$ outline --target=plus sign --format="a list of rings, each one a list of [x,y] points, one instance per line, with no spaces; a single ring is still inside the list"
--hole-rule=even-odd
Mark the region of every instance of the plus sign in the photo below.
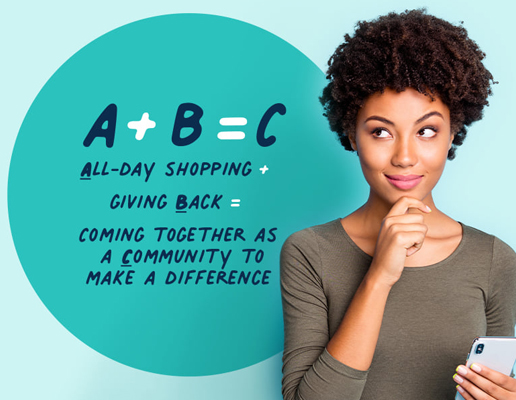
[[[264,174],[265,174],[266,171],[270,169],[265,165],[261,168],[258,169],[263,172],[261,173]]]
[[[149,119],[149,113],[145,112],[145,114],[144,112],[140,121],[132,121],[127,124],[128,128],[132,129],[136,129],[136,134],[135,136],[136,140],[142,140],[147,130],[147,129],[154,128],[156,125],[155,121],[153,121]]]

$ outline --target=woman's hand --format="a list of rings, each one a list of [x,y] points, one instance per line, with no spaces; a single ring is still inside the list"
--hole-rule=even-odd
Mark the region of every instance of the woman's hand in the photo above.
[[[475,363],[468,368],[461,364],[457,369],[457,373],[453,378],[456,383],[458,383],[457,388],[458,392],[463,396],[465,400],[516,400],[516,379],[510,377],[479,364]]]
[[[428,227],[423,223],[424,219],[423,214],[419,213],[409,213],[409,209],[417,209],[424,213],[428,213],[432,210],[421,201],[415,198],[409,197],[401,197],[393,206],[382,222],[376,245],[373,261],[369,270],[369,274],[374,276],[391,286],[399,280],[405,263],[406,257],[410,256],[417,252],[421,247],[427,232]]]

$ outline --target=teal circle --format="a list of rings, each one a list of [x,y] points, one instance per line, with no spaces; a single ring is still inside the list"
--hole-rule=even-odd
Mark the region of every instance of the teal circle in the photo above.
[[[303,54],[278,37],[249,24],[222,17],[197,14],[179,14],[151,18],[132,23],[105,34],[73,55],[49,80],[34,101],[22,124],[12,156],[8,188],[9,215],[13,239],[22,265],[31,284],[47,308],[72,334],[100,353],[123,364],[146,371],[177,376],[194,376],[216,374],[247,367],[270,357],[282,350],[282,317],[279,285],[279,251],[284,240],[294,231],[344,214],[364,182],[351,181],[351,176],[359,176],[356,163],[340,149],[328,128],[317,99],[325,83],[323,73]],[[138,141],[128,123],[141,120],[145,112],[157,124]],[[267,109],[276,104],[282,105],[269,117],[260,144],[257,132]],[[220,131],[244,131],[244,140],[222,140],[217,137]],[[221,126],[221,117],[246,117],[246,126]],[[200,130],[200,136],[187,146],[177,144]],[[103,119],[102,112],[114,103],[117,113]],[[113,145],[97,134],[106,134],[114,128]],[[179,196],[186,196],[188,208],[178,209]],[[185,124],[173,143],[174,124]],[[197,129],[186,125],[197,118],[201,127]],[[84,143],[93,128],[91,144]],[[223,171],[233,163],[233,173]],[[120,239],[124,229],[132,234]],[[178,174],[181,162],[186,175]],[[184,103],[188,111],[177,112]]]

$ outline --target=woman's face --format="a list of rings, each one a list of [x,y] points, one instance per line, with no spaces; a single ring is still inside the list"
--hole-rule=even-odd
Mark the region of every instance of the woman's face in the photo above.
[[[428,97],[409,87],[405,91],[399,93],[391,89],[386,89],[383,94],[378,93],[369,97],[357,115],[356,133],[354,138],[350,138],[353,148],[357,150],[364,175],[371,188],[371,194],[393,205],[401,196],[409,196],[423,200],[430,194],[442,174],[453,139],[450,127],[450,115],[448,107],[438,98],[433,101]]]

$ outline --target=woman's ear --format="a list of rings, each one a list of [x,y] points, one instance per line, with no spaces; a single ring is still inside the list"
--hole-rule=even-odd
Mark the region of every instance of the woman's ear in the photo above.
[[[348,139],[350,142],[351,146],[355,152],[356,150],[357,152],[356,137],[355,135],[348,135]]]
[[[450,140],[448,150],[450,150],[452,146],[455,135],[455,134],[452,133],[450,136]]]

